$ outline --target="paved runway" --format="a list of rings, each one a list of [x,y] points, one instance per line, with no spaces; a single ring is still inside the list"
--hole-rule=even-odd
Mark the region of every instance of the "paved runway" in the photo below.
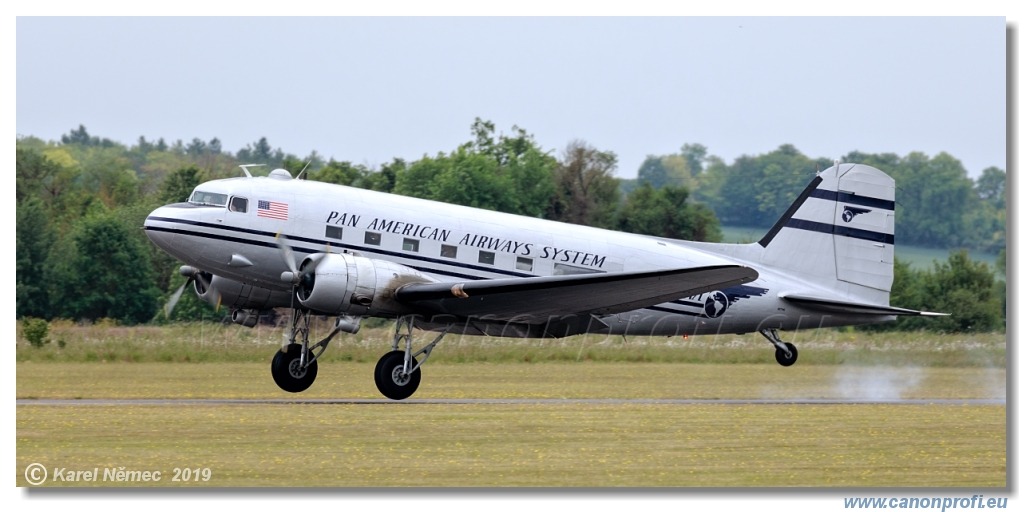
[[[348,398],[326,399],[236,399],[200,398],[196,399],[16,399],[16,406],[213,406],[234,405],[238,406],[257,405],[880,405],[1006,405],[1006,399],[873,399],[869,398],[855,399],[823,398],[801,399],[617,399],[540,399],[536,398],[426,399],[410,399],[399,401],[384,399]]]

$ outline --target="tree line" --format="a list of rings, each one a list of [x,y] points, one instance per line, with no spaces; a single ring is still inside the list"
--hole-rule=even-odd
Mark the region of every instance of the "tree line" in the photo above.
[[[721,241],[720,219],[727,224],[768,227],[806,185],[814,171],[832,163],[806,157],[788,145],[764,155],[742,157],[728,165],[698,144],[685,144],[677,154],[647,157],[634,180],[616,179],[617,156],[576,139],[559,152],[542,148],[527,130],[514,126],[509,133],[500,133],[492,122],[476,119],[470,128],[470,140],[453,149],[410,162],[397,158],[376,168],[321,157],[316,151],[302,158],[271,146],[265,137],[231,154],[215,139],[189,142],[139,139],[131,146],[91,135],[83,125],[52,142],[29,136],[17,139],[16,189],[17,207],[17,317],[91,319],[112,318],[129,324],[154,320],[166,295],[184,280],[175,274],[178,263],[149,243],[140,227],[149,211],[162,204],[186,200],[194,187],[203,181],[239,175],[238,164],[265,164],[316,180],[560,221],[665,237],[707,241]],[[1005,247],[1005,172],[988,168],[976,184],[969,179],[959,162],[944,153],[932,158],[917,154],[902,157],[853,153],[843,159],[876,165],[896,177],[904,213],[897,229],[908,223],[928,224],[928,215],[915,215],[911,208],[936,208],[932,221],[941,225],[951,209],[963,213],[958,221],[922,230],[918,238],[951,247]],[[201,301],[183,299],[174,313],[180,319],[210,313]],[[906,198],[906,189],[921,193],[919,198]]]
[[[974,249],[996,254],[1005,249],[1005,190],[1006,172],[994,166],[984,169],[977,180],[971,179],[961,162],[945,152],[932,157],[915,151],[903,157],[893,154],[871,154],[854,151],[841,157],[840,162],[861,163],[882,169],[896,180],[896,241],[900,244],[949,249]],[[655,185],[677,183],[691,190],[695,199],[709,206],[723,225],[769,228],[800,193],[816,172],[831,166],[835,162],[824,158],[811,158],[802,154],[793,145],[784,145],[766,154],[740,157],[730,164],[708,154],[703,146],[687,143],[678,154],[648,156],[639,169],[638,181],[647,181]]]

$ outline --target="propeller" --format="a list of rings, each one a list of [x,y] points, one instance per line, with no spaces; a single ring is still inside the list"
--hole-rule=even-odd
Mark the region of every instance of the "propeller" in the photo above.
[[[195,268],[187,265],[179,267],[179,274],[187,278],[185,282],[179,287],[175,291],[168,300],[163,309],[165,317],[169,319],[172,312],[176,305],[179,301],[185,289],[191,284],[198,280],[204,291],[210,289],[210,283],[202,272]],[[217,304],[219,310],[220,297],[218,296]]]
[[[281,233],[278,233],[275,238],[283,259],[288,269],[281,274],[281,280],[286,283],[290,283],[295,289],[302,285],[310,285],[315,274],[316,269],[323,260],[323,254],[315,254],[306,260],[300,268],[296,266],[294,253],[291,248],[287,243],[287,237]],[[329,245],[326,253],[330,252]]]
[[[191,282],[192,278],[187,279],[183,285],[177,288],[163,308],[165,318],[169,319],[172,312],[174,308],[180,299],[184,290]]]

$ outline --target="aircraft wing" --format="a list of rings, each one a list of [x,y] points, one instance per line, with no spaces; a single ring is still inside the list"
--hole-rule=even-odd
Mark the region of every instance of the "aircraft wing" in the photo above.
[[[752,268],[736,265],[721,265],[679,269],[645,271],[484,280],[463,282],[421,283],[408,284],[396,290],[395,299],[399,302],[433,313],[482,318],[494,321],[514,321],[522,323],[536,323],[548,321],[551,316],[581,315],[585,314],[602,315],[633,310],[755,280],[759,274]]]

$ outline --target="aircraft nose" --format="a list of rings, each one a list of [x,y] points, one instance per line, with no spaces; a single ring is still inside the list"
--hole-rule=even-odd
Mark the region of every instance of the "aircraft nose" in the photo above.
[[[156,209],[149,214],[146,219],[143,227],[149,239],[156,245],[162,249],[169,252],[174,245],[178,236],[172,227],[172,223],[174,219],[173,213],[169,207],[164,206]]]

